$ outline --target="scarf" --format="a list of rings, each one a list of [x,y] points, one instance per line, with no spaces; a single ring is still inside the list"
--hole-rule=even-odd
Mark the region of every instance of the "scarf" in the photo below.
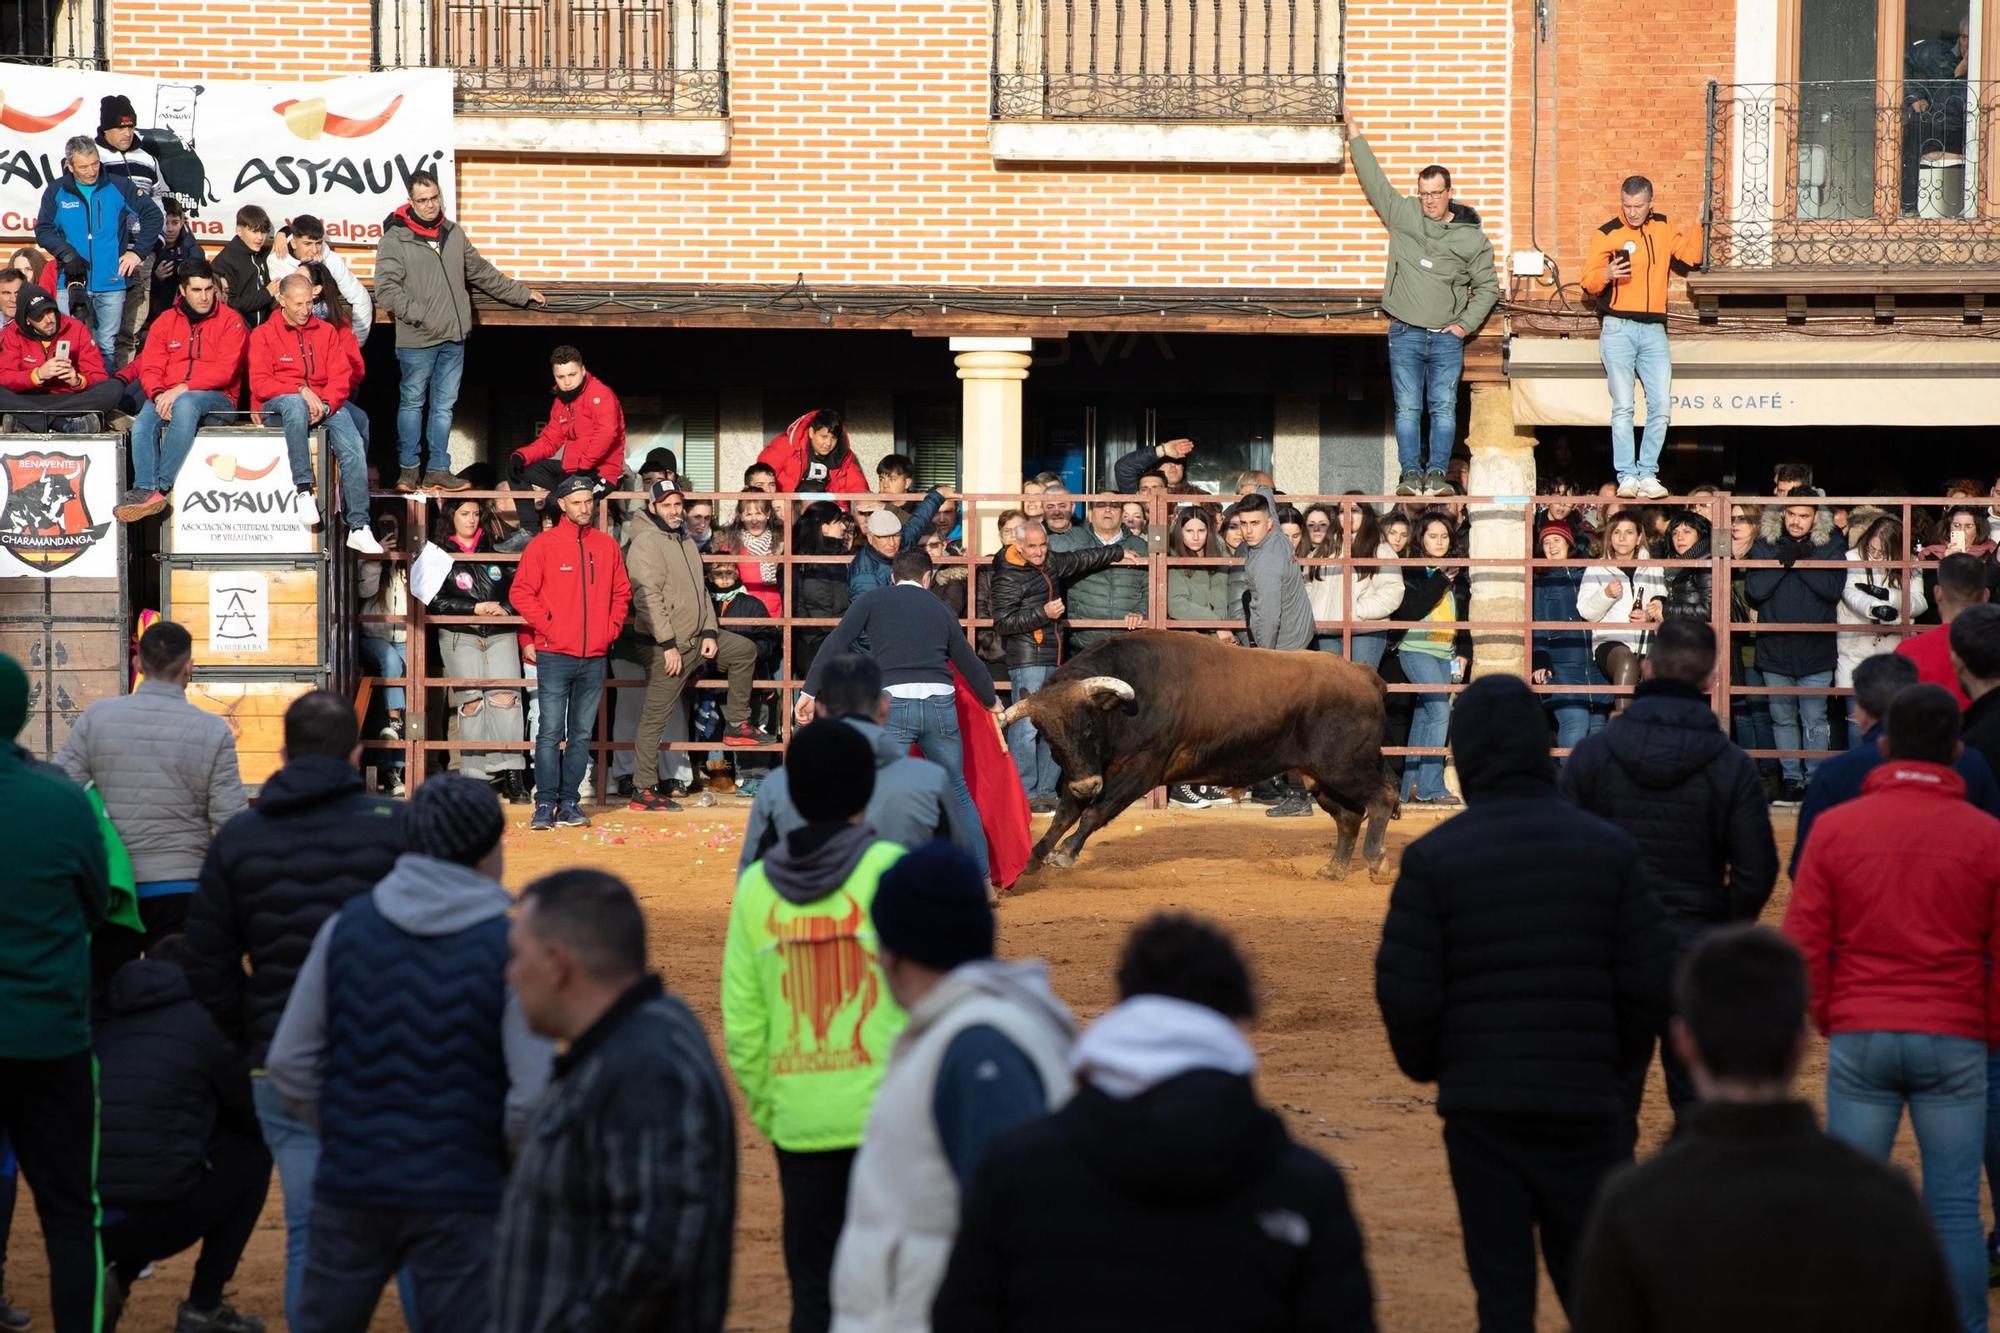
[[[429,242],[439,241],[448,220],[441,212],[437,223],[426,225],[417,218],[410,205],[406,203],[395,210],[390,217],[401,219],[413,233]]]
[[[763,534],[752,534],[745,532],[740,534],[740,548],[744,553],[752,555],[768,555],[774,553],[776,546],[774,534],[767,529]],[[773,563],[759,563],[759,582],[766,586],[775,586],[778,578],[778,566]]]

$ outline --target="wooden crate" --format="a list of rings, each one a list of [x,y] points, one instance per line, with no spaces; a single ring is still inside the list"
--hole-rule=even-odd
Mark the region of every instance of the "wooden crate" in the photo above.
[[[129,679],[130,643],[124,617],[123,595],[116,580],[0,579],[0,651],[16,659],[29,679],[29,718],[16,740],[39,758],[50,758],[59,751],[75,721],[92,702],[125,693]]]
[[[283,716],[292,701],[318,686],[311,680],[262,681],[196,680],[188,687],[187,698],[195,706],[225,718],[235,739],[241,776],[247,787],[260,787],[282,765]]]
[[[321,662],[321,575],[318,569],[265,568],[253,572],[266,582],[268,611],[267,644],[265,651],[247,652],[232,651],[211,641],[211,588],[218,577],[226,581],[240,570],[210,566],[191,568],[181,566],[170,569],[165,614],[187,628],[192,636],[195,667],[320,667]]]

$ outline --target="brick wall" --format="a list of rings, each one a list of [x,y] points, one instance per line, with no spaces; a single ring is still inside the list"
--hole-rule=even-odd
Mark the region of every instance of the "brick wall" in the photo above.
[[[1578,282],[1589,233],[1617,212],[1619,183],[1628,175],[1644,174],[1655,182],[1655,209],[1691,230],[1700,220],[1704,174],[1706,84],[1710,79],[1729,82],[1735,65],[1735,0],[1657,0],[1639,10],[1612,0],[1568,0],[1551,8],[1547,41],[1541,45],[1539,161],[1530,173],[1533,5],[1524,3],[1516,10],[1513,68],[1512,210],[1519,249],[1529,245],[1531,180],[1537,200],[1533,229],[1543,250],[1556,259],[1565,285]]]
[[[734,149],[720,164],[637,159],[461,156],[459,214],[488,256],[526,277],[786,283],[799,273],[822,284],[1226,284],[1329,287],[1373,286],[1379,279],[1384,238],[1351,173],[1331,169],[995,167],[987,146],[990,0],[873,0],[836,6],[800,0],[735,0],[730,27]],[[1499,248],[1508,245],[1509,0],[1352,0],[1348,28],[1349,106],[1399,183],[1432,159],[1452,166],[1462,197],[1480,209]],[[112,0],[114,67],[141,73],[208,78],[296,72],[335,75],[367,68],[370,8],[352,0],[308,0],[280,12],[232,0],[192,8],[163,0]]]

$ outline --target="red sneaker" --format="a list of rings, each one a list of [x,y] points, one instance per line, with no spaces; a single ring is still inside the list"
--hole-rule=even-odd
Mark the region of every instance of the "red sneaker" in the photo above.
[[[722,741],[725,746],[740,747],[776,745],[777,739],[746,721],[727,728],[723,733]]]

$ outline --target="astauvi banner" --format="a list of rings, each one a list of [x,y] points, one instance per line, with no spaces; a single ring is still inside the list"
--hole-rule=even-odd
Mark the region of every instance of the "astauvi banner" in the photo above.
[[[245,204],[260,204],[280,227],[295,214],[310,213],[324,220],[328,239],[352,245],[374,245],[386,215],[406,200],[408,174],[426,168],[439,175],[449,212],[453,199],[452,75],[446,70],[387,71],[317,82],[166,81],[124,74],[0,64],[0,235],[32,235],[45,189],[64,171],[64,146],[71,137],[97,135],[102,98],[116,94],[131,100],[142,136],[160,159],[169,187],[182,201],[196,236],[213,247],[233,236],[235,211]]]

